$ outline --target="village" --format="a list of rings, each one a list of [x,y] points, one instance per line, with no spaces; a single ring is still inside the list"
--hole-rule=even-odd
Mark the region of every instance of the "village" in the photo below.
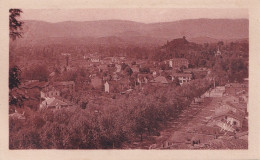
[[[103,57],[95,53],[78,57],[74,57],[69,53],[61,53],[61,57],[65,57],[64,65],[60,65],[60,73],[54,71],[49,74],[48,81],[30,80],[21,84],[20,87],[13,90],[14,97],[23,97],[23,101],[22,105],[33,108],[37,112],[48,109],[54,112],[61,109],[80,107],[84,110],[101,104],[109,106],[109,103],[113,103],[113,99],[126,96],[135,91],[140,94],[152,85],[157,87],[164,86],[182,86],[197,78],[206,78],[212,81],[215,79],[211,77],[211,70],[208,68],[189,68],[189,61],[184,58],[174,58],[166,60],[162,62],[148,61],[127,58],[123,56],[119,57]],[[224,86],[215,86],[211,88],[199,98],[195,98],[188,109],[184,110],[178,117],[177,121],[169,122],[171,125],[166,132],[163,130],[159,137],[155,138],[156,144],[134,143],[132,147],[137,148],[157,149],[206,148],[211,142],[210,147],[219,145],[223,146],[228,140],[234,139],[235,143],[238,139],[246,141],[248,134],[247,127],[248,119],[247,121],[248,83],[246,79],[244,84],[236,83],[229,83]],[[70,72],[78,72],[78,68],[86,68],[88,72],[87,78],[78,80],[78,87],[74,81],[55,81],[55,77]],[[14,109],[10,113],[10,118],[23,120],[25,118],[23,110]],[[221,53],[218,48],[214,56],[219,57]],[[94,107],[93,113],[100,112],[98,107]],[[76,100],[76,96],[81,97]],[[149,143],[154,142],[150,140]]]
[[[77,72],[77,69],[84,67],[88,69],[89,73],[88,77],[80,81],[88,88],[89,96],[88,98],[90,99],[98,96],[111,97],[115,95],[122,95],[135,89],[142,91],[146,85],[165,86],[173,83],[176,85],[182,85],[194,79],[193,69],[188,69],[188,60],[183,58],[175,58],[160,63],[156,62],[148,63],[142,60],[129,60],[124,57],[109,57],[101,58],[96,54],[90,54],[88,57],[84,55],[83,59],[69,60],[70,54],[66,54],[66,59],[65,64],[61,66],[61,74],[65,74],[67,72]],[[55,70],[49,74],[48,82],[36,80],[30,80],[25,82],[18,88],[14,90],[14,94],[19,94],[24,95],[25,100],[23,105],[37,104],[38,109],[58,109],[80,104],[79,102],[75,102],[72,97],[79,91],[82,86],[76,87],[75,82],[73,81],[53,81],[54,77],[57,76]],[[196,72],[204,74],[206,77],[208,70],[205,68],[196,69]]]

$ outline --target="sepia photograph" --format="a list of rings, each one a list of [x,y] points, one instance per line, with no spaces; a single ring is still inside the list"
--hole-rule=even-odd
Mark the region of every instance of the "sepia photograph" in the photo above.
[[[248,149],[248,118],[249,54],[249,16],[248,9],[221,8],[217,9],[201,8],[100,8],[78,9],[35,9],[9,8],[9,146],[9,150],[32,149],[118,149],[129,150],[133,149],[156,150],[213,150]]]

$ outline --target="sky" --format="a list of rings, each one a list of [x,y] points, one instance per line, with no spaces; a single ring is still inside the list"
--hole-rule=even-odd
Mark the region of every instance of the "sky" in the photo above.
[[[225,18],[232,19],[249,18],[247,9],[215,9],[211,8],[205,9],[197,8],[191,9],[169,8],[145,8],[147,9],[141,8],[120,8],[122,9],[116,8],[115,9],[109,8],[101,9],[24,9],[21,18],[23,20],[37,20],[51,22],[56,23],[54,22],[71,21],[84,21],[107,20],[127,20],[145,23],[167,22],[174,21],[184,19],[196,19],[200,18],[221,19]]]

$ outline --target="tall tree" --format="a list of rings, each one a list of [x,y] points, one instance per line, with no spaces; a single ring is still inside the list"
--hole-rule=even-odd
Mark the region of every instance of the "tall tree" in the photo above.
[[[21,71],[17,65],[14,65],[10,63],[9,68],[9,90],[10,88],[9,97],[9,105],[17,105],[19,101],[19,104],[22,104],[23,98],[23,96],[16,97],[14,92],[12,92],[12,89],[16,88],[20,85],[21,81]],[[13,40],[14,40],[21,37],[22,33],[21,31],[22,29],[23,22],[18,20],[17,18],[20,17],[20,13],[22,13],[22,10],[20,9],[10,9],[9,12],[9,37]]]
[[[21,71],[18,66],[12,66],[14,67],[10,67],[9,72],[9,89],[13,90],[12,89],[19,86],[20,85]]]
[[[21,33],[22,27],[23,22],[16,19],[21,16],[19,15],[23,12],[22,11],[21,9],[10,9],[9,12],[9,37],[14,40],[18,37],[19,38],[21,37],[22,31]],[[21,71],[18,66],[14,65],[15,66],[10,65],[9,70],[9,89],[13,89],[14,87],[18,87],[18,86],[20,83],[21,75]]]
[[[19,18],[21,13],[22,13],[22,10],[20,9],[10,9],[9,12],[9,35],[12,40],[16,40],[14,39],[22,37],[22,31],[21,33],[23,22],[17,19]]]

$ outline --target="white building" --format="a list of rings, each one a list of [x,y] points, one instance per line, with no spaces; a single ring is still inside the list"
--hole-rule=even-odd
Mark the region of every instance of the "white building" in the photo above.
[[[156,77],[157,74],[156,71],[153,71],[152,73],[153,77]]]
[[[217,56],[221,55],[221,52],[218,47],[217,53],[216,51],[215,56]]]
[[[180,73],[176,73],[171,76],[172,78],[173,81],[176,77],[179,81],[180,85],[184,85],[183,84],[191,81],[192,79],[192,74]]]
[[[53,88],[49,89],[45,89],[40,92],[41,98],[47,99],[45,98],[49,97],[47,98],[58,97],[56,96],[60,97],[60,91],[55,89],[56,88]]]
[[[109,93],[109,83],[106,81],[104,85],[105,89],[105,92]]]
[[[115,65],[116,69],[116,72],[120,72],[121,70],[121,65],[117,64]]]
[[[40,105],[40,109],[59,109],[70,106],[71,105],[60,100],[55,98],[56,97],[48,98],[47,96],[46,100],[43,101]]]
[[[183,58],[172,58],[174,59],[167,60],[166,59],[165,64],[168,63],[169,65],[169,67],[175,68],[179,68],[183,66],[186,66],[184,67],[188,68],[189,62],[187,59]]]
[[[98,58],[91,58],[91,60],[90,58],[91,62],[96,63],[100,62],[100,59]]]
[[[169,67],[173,67],[173,64],[171,59],[169,62]]]

